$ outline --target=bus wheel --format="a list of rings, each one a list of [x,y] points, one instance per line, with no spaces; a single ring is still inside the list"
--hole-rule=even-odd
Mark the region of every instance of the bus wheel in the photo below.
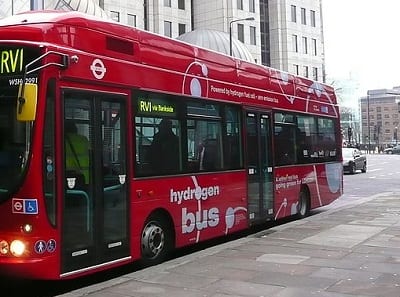
[[[298,210],[297,214],[298,218],[304,218],[308,216],[310,211],[310,201],[308,191],[307,191],[304,189],[303,188],[300,192],[299,197],[297,210]]]
[[[145,265],[152,265],[160,263],[164,261],[170,249],[170,244],[171,240],[168,232],[167,225],[164,221],[158,217],[150,217],[146,223],[143,229],[141,239],[142,260]]]

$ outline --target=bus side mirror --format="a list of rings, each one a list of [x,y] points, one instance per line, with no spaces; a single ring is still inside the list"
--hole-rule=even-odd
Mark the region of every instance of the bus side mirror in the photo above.
[[[36,116],[37,94],[37,84],[27,83],[23,83],[25,84],[20,85],[18,94],[17,103],[17,121],[34,121]]]

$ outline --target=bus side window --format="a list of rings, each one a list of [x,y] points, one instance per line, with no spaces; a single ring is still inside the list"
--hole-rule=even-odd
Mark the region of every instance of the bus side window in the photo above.
[[[165,118],[165,119],[150,117],[136,117],[135,122],[136,120],[136,155],[135,168],[137,176],[146,176],[172,174],[180,173],[182,168],[181,155],[181,147],[180,124],[178,120]]]
[[[296,139],[296,150],[298,163],[303,164],[309,162],[309,150],[306,133],[301,131],[300,129],[297,130]]]
[[[198,120],[192,119],[187,121],[188,133],[192,139],[188,141],[188,169],[192,172],[221,170],[223,167],[222,151],[221,128],[221,123],[217,121]]]
[[[275,145],[276,165],[286,165],[295,164],[297,158],[295,150],[296,146],[295,141],[295,127],[291,125],[275,125]]]

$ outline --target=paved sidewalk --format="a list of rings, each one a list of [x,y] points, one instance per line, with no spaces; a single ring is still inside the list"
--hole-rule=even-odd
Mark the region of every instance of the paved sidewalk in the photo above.
[[[234,297],[239,296],[292,297],[368,297],[372,296],[387,297],[400,297],[400,193],[384,193],[377,196],[367,198],[338,208],[324,207],[328,210],[305,219],[284,224],[244,238],[226,243],[101,283],[61,295],[65,297],[87,296],[92,297],[120,297],[125,296],[144,297],[161,296],[188,297]]]

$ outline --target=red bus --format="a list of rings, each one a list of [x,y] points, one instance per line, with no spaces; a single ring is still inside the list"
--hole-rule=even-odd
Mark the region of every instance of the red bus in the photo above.
[[[0,272],[13,276],[37,279],[67,279],[85,275],[139,260],[152,264],[162,262],[170,250],[246,229],[253,225],[290,216],[305,217],[311,209],[329,204],[342,195],[341,138],[338,107],[333,88],[323,84],[133,28],[74,12],[49,12],[43,11],[16,15],[0,21],[0,137]]]

